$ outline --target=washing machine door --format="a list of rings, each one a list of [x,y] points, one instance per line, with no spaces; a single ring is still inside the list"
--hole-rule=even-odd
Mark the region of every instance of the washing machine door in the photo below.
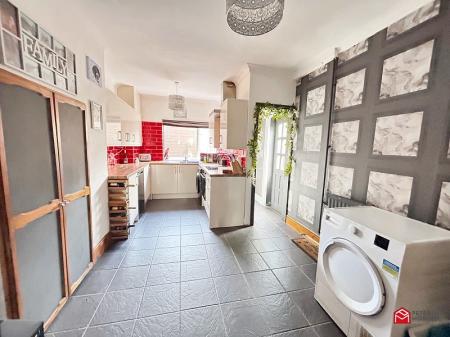
[[[364,252],[355,244],[345,239],[339,238],[334,238],[326,243],[321,255],[325,277],[330,287],[337,297],[347,308],[356,313],[367,316],[374,315],[381,311],[385,302],[385,290],[383,282],[375,266]]]

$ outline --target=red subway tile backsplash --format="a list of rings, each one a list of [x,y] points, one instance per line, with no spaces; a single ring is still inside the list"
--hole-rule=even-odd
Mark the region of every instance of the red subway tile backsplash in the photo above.
[[[112,146],[107,148],[108,158],[110,163],[115,160],[118,163],[123,163],[125,158],[128,158],[128,163],[133,163],[140,153],[150,153],[152,156],[152,160],[163,160],[162,129],[162,123],[156,122],[142,122],[142,146]]]

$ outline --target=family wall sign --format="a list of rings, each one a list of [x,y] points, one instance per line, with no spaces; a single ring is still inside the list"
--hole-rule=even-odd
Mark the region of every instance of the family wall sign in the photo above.
[[[1,33],[0,35],[1,63],[32,76],[73,94],[77,94],[77,76],[75,60],[75,54],[47,31],[39,25],[8,1],[4,0],[0,0],[0,15]]]

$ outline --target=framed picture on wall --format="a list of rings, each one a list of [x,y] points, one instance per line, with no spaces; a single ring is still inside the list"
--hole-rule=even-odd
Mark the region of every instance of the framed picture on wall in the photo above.
[[[103,87],[103,77],[102,68],[92,59],[88,56],[86,56],[87,76],[88,79],[95,83],[100,87]]]
[[[91,121],[91,128],[97,130],[102,130],[103,126],[102,106],[99,104],[92,101],[90,101]]]

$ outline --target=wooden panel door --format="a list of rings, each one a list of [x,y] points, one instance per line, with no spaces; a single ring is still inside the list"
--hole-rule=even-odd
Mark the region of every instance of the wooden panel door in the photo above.
[[[287,149],[287,121],[277,121],[275,134],[273,171],[271,201],[271,207],[279,213],[284,216],[286,211],[288,184],[288,178],[284,172],[288,156]]]
[[[63,222],[57,145],[53,96],[52,92],[28,81],[0,69],[0,154],[2,191],[0,201],[1,228],[4,251],[0,253],[7,277],[5,285],[9,317],[45,321],[56,312],[67,296],[65,283],[66,272],[64,261],[64,226]]]
[[[86,129],[85,106],[78,102],[57,94],[55,96],[56,117],[58,132],[60,160],[61,180],[62,185],[64,216],[67,253],[68,280],[71,294],[75,290],[90,267],[91,257],[90,224],[90,213],[88,197],[90,193],[88,178],[86,143]]]

